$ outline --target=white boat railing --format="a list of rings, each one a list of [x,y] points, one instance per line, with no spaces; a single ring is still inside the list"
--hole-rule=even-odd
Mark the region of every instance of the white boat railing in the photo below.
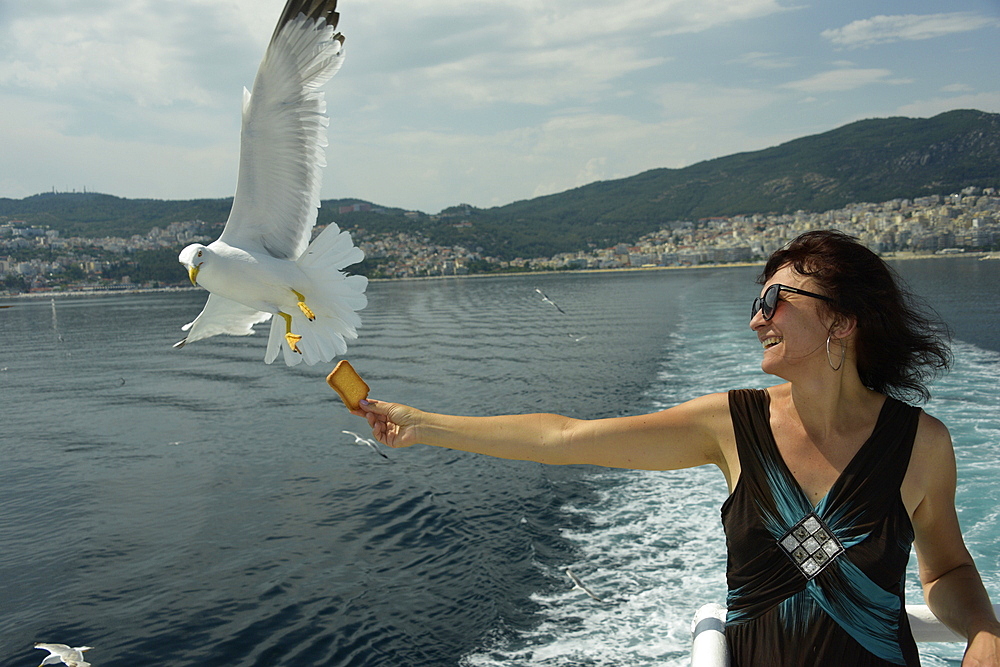
[[[726,607],[711,602],[701,607],[692,620],[692,640],[691,663],[692,667],[729,667],[729,657],[725,634]],[[967,641],[939,621],[925,605],[907,605],[906,608],[913,637],[918,642],[963,642]],[[1000,616],[1000,605],[994,605],[995,612]]]

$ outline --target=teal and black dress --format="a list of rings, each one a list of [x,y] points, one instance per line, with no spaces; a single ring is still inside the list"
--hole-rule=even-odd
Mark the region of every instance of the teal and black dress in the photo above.
[[[814,508],[799,486],[778,451],[769,423],[769,395],[763,390],[733,390],[728,396],[742,472],[735,489],[721,509],[728,550],[728,610],[726,632],[733,667],[772,665],[858,667],[894,665],[918,666],[919,659],[904,607],[904,579],[913,537],[913,529],[899,492],[908,464],[921,410],[887,397],[873,432],[826,495]]]

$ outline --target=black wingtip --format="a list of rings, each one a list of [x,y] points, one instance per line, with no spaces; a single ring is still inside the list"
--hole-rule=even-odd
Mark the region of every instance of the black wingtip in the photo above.
[[[288,0],[277,23],[272,39],[278,34],[285,24],[302,14],[313,20],[323,19],[331,27],[335,29],[339,21],[339,14],[336,10],[337,0]]]

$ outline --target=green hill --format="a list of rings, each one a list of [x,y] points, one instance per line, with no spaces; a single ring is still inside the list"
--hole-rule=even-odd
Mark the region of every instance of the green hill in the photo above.
[[[6,220],[21,220],[31,225],[48,227],[59,231],[64,236],[76,236],[98,238],[106,236],[129,237],[135,234],[145,234],[154,227],[165,227],[174,221],[200,220],[210,224],[222,224],[227,220],[233,198],[189,200],[128,199],[101,193],[43,193],[20,199],[0,198],[0,224]],[[374,218],[379,227],[393,227],[393,222],[404,219],[404,210],[390,209],[382,213],[362,212],[350,214],[354,226]],[[340,206],[359,203],[359,199],[345,200],[329,200],[322,202],[319,221],[325,223],[338,218],[337,212]]]
[[[587,242],[605,246],[634,239],[670,221],[745,214],[788,213],[800,210],[818,212],[842,207],[853,202],[874,202],[956,192],[967,186],[1000,187],[1000,115],[960,109],[927,119],[894,118],[859,121],[829,132],[795,140],[764,150],[737,154],[703,162],[681,169],[655,169],[627,178],[590,184],[565,192],[480,211],[469,217],[477,224],[462,233],[529,257],[584,247]]]
[[[406,229],[421,231],[438,244],[481,247],[485,254],[506,258],[543,256],[633,240],[672,221],[743,214],[830,210],[854,202],[873,202],[955,192],[967,186],[1000,187],[1000,114],[958,109],[928,119],[894,118],[865,120],[763,150],[730,155],[678,169],[653,169],[628,178],[597,182],[568,191],[488,209],[456,207],[439,216],[409,215],[398,209],[339,214],[339,207],[359,200],[324,200],[319,222],[335,220],[346,229],[362,228],[375,234]],[[196,219],[218,224],[226,220],[232,198],[187,201],[131,200],[103,194],[50,193],[14,200],[0,198],[0,221],[15,219],[60,230],[64,235],[97,236],[130,236],[173,221]]]

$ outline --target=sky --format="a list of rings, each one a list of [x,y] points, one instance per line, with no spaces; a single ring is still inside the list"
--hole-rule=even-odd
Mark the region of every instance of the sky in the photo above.
[[[346,39],[344,68],[324,87],[331,124],[321,199],[357,198],[381,205],[434,213],[459,203],[488,208],[662,167],[679,168],[721,156],[761,149],[868,118],[932,116],[955,108],[1000,112],[1000,0],[566,0],[339,0],[340,28]],[[101,192],[129,198],[186,199],[230,197],[236,189],[242,87],[250,87],[284,0],[0,0],[0,197],[20,198],[44,192]]]

